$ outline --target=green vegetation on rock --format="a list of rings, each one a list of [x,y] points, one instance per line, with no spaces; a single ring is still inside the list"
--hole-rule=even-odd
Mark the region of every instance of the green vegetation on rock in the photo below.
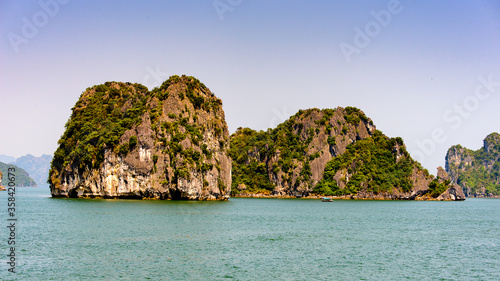
[[[241,192],[241,188],[245,187],[245,192],[249,193],[267,192],[274,191],[279,180],[281,185],[289,186],[287,192],[301,189],[302,193],[312,192],[312,187],[316,184],[313,178],[311,163],[322,156],[325,152],[330,154],[328,147],[335,149],[338,137],[339,145],[345,145],[345,136],[349,133],[356,135],[355,139],[360,137],[356,128],[360,126],[372,125],[371,120],[365,116],[363,112],[353,107],[333,109],[316,109],[300,110],[286,121],[280,124],[276,128],[258,132],[247,128],[239,128],[231,137],[231,144],[229,153],[233,160],[232,187],[232,193],[237,194]],[[313,142],[317,143],[315,148]]]
[[[475,151],[465,148],[460,145],[453,146],[448,151],[446,158],[446,169],[453,181],[462,187],[464,192],[468,196],[500,196],[500,134],[493,133],[485,138],[483,147]]]
[[[248,187],[248,191],[254,193],[261,191],[272,191],[274,187],[269,180],[267,168],[265,164],[260,162],[260,158],[250,157],[248,155],[249,150],[263,156],[267,154],[267,144],[269,139],[269,135],[263,131],[257,132],[248,128],[239,128],[237,132],[231,136],[231,140],[229,154],[233,161],[232,168],[232,194],[237,193],[237,186],[243,184]]]
[[[440,183],[438,179],[433,179],[429,185],[429,188],[428,193],[431,197],[436,198],[447,190],[450,186],[451,181],[447,179],[441,182]]]
[[[59,170],[71,163],[80,167],[99,167],[104,159],[104,151],[107,147],[125,155],[128,151],[126,146],[118,146],[121,137],[125,132],[141,122],[141,117],[146,110],[146,104],[149,94],[147,88],[138,84],[110,82],[87,89],[83,94],[73,109],[72,115],[67,123],[65,132],[58,142],[59,146],[54,155],[52,162],[53,169]]]
[[[415,164],[404,147],[401,138],[388,138],[377,130],[373,136],[356,142],[348,146],[346,152],[330,160],[326,165],[323,178],[314,188],[315,193],[326,195],[339,195],[356,194],[360,189],[364,188],[366,192],[372,192],[376,194],[383,192],[391,192],[395,189],[399,189],[405,192],[409,192],[412,187],[411,176]],[[347,185],[341,191],[334,176],[339,173],[340,179]]]
[[[232,187],[232,195],[259,193],[280,196],[300,197],[312,195],[331,196],[347,196],[353,198],[390,198],[394,199],[437,198],[450,186],[438,180],[429,187],[433,177],[419,163],[411,158],[404,145],[402,138],[389,138],[375,128],[372,121],[359,109],[351,107],[332,109],[315,109],[301,110],[275,128],[257,132],[248,128],[239,128],[231,137],[230,155],[233,160]],[[454,193],[455,198],[462,197]]]
[[[66,130],[60,140],[52,162],[49,181],[53,195],[74,197],[79,196],[117,196],[189,199],[203,198],[203,200],[227,199],[229,191],[224,189],[230,185],[230,161],[225,150],[229,139],[229,135],[222,108],[222,101],[218,98],[202,83],[194,77],[173,75],[160,86],[150,91],[140,84],[109,82],[89,88],[80,96],[66,125]],[[106,174],[100,174],[104,170]]]

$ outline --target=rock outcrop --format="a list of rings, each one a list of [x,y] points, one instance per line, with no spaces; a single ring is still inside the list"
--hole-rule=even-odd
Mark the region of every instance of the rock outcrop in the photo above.
[[[49,181],[52,197],[148,198],[155,199],[225,200],[229,198],[231,183],[231,161],[227,153],[229,136],[221,101],[208,88],[193,77],[181,76],[172,76],[159,87],[150,91],[142,85],[129,83],[111,82],[89,88],[83,93],[74,108],[51,164],[49,175]]]
[[[463,200],[467,199],[462,189],[458,184],[451,182],[451,179],[447,172],[440,166],[439,168],[438,166],[437,178],[439,183],[443,183],[448,186],[449,186],[444,193],[443,193],[437,197],[437,200]]]
[[[338,108],[325,110],[313,109],[300,111],[296,114],[273,130],[257,132],[247,128],[238,128],[237,132],[231,136],[231,148],[230,153],[233,159],[233,177],[236,181],[232,183],[237,188],[238,184],[242,183],[249,187],[259,187],[261,191],[270,190],[275,194],[300,196],[310,193],[310,188],[322,179],[326,163],[336,156],[344,153],[348,145],[354,142],[371,136],[375,130],[372,122],[359,110],[352,108]]]
[[[459,145],[452,146],[448,151],[446,157],[446,163],[445,167],[447,172],[450,176],[451,181],[461,187],[466,196],[471,197],[489,197],[500,196],[500,134],[496,133],[492,133],[485,138],[483,147],[476,151],[468,149]]]
[[[303,197],[319,195],[337,196],[342,198],[365,199],[400,199],[404,200],[427,199],[435,199],[443,192],[436,194],[444,185],[435,186],[431,191],[429,185],[436,179],[412,159],[407,151],[401,138],[388,138],[375,128],[372,121],[359,109],[351,107],[333,109],[316,109],[302,110],[276,128],[258,132],[247,128],[240,128],[231,137],[231,145],[230,154],[233,159],[233,179],[232,194],[236,196],[254,196],[251,194],[262,194],[271,197]],[[456,200],[449,196],[441,199]]]

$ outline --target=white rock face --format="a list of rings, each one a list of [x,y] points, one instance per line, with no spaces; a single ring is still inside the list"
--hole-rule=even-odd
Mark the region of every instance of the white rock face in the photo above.
[[[135,105],[132,101],[138,102],[145,111],[141,116],[140,121],[124,132],[119,141],[114,147],[104,147],[103,157],[99,165],[91,164],[81,165],[77,158],[69,158],[52,167],[50,174],[52,196],[57,197],[147,198],[154,199],[215,200],[228,200],[231,186],[231,161],[227,153],[229,146],[229,135],[222,108],[222,102],[198,81],[193,78],[183,76],[164,83],[160,92],[141,94],[146,95],[133,99],[139,88],[133,85],[113,82],[108,88],[114,88],[114,97],[126,96],[130,99],[121,106],[121,112],[125,113]],[[86,110],[85,105],[97,95],[102,95],[108,100],[106,93],[96,95],[96,89],[92,88],[84,93],[75,107],[72,117]],[[84,139],[71,141],[76,144],[86,140]],[[79,149],[86,151],[89,144]],[[129,144],[134,138],[134,145]]]

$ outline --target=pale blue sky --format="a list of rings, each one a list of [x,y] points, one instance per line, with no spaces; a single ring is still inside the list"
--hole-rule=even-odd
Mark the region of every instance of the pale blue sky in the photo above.
[[[459,143],[477,150],[488,133],[499,131],[500,104],[500,5],[498,1],[344,1],[261,1],[253,0],[147,1],[69,1],[43,0],[39,1],[0,1],[0,106],[2,114],[0,153],[14,156],[52,154],[73,106],[82,92],[88,87],[108,81],[125,81],[142,83],[151,88],[158,85],[170,75],[183,74],[196,76],[223,100],[227,120],[231,133],[241,126],[260,130],[275,126],[300,109],[354,106],[363,110],[386,135],[403,137],[411,154],[433,173],[438,165],[444,165],[444,157],[449,146]],[[345,57],[341,46],[357,47],[357,52]],[[214,3],[229,10],[216,12]],[[491,82],[481,83],[480,76]]]

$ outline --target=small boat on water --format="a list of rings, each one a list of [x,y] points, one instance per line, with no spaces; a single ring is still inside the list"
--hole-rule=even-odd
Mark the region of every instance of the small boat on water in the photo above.
[[[322,202],[333,202],[333,199],[328,197],[323,197],[321,198]]]

